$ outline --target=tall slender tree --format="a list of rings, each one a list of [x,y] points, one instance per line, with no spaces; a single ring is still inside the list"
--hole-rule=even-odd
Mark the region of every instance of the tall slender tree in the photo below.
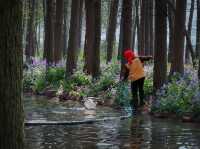
[[[119,0],[113,0],[111,1],[110,10],[109,23],[107,33],[107,62],[110,62],[112,59],[113,50],[114,46],[115,36],[117,24],[117,16],[118,8]]]
[[[179,72],[177,73],[183,74],[184,72],[184,52],[185,34],[185,30],[186,12],[186,8],[187,0],[176,0],[175,20],[174,25],[174,37],[172,59],[171,71],[170,69],[171,75],[174,72]]]
[[[53,55],[54,47],[54,16],[55,8],[54,4],[55,0],[46,0],[46,5],[47,9],[46,7],[45,23],[45,31],[44,48],[44,58],[46,59],[47,63],[48,66],[53,64],[54,59]]]
[[[78,50],[79,44],[78,46],[79,40],[78,33],[80,25],[79,22],[79,17],[80,5],[80,1],[82,0],[74,0],[72,1],[71,16],[70,28],[69,35],[69,40],[67,54],[66,71],[67,76],[71,76],[69,75],[73,74],[73,70],[76,69],[76,63],[77,65],[76,59],[76,55]]]
[[[171,0],[170,2],[172,5],[172,6],[168,4],[167,7],[168,11],[167,9],[168,16],[169,28],[169,39],[168,54],[168,61],[170,62],[172,61],[172,57],[173,45],[174,39],[173,41],[174,35],[173,36],[174,32],[174,10],[172,9],[176,7],[175,6],[175,0]],[[171,7],[173,6],[173,8]]]
[[[71,1],[69,0],[64,0],[64,19],[63,34],[63,57],[65,57],[67,52],[68,42],[68,38],[69,34],[68,34],[70,21],[68,21],[70,17],[70,7]]]
[[[131,42],[132,44],[131,38],[131,34],[132,28],[131,30],[132,24],[132,0],[123,0],[122,11],[123,25],[122,23],[123,30],[122,51],[121,55],[127,48],[131,48]],[[124,58],[122,58],[121,63],[121,75],[119,76],[123,77],[124,76],[125,68],[124,69],[125,65],[124,66],[125,62]]]
[[[200,1],[198,0],[197,1],[197,25],[196,29],[197,27],[196,36],[196,56],[199,57],[200,57]]]
[[[154,67],[153,78],[153,82],[154,90],[156,90],[160,88],[165,83],[167,74],[167,14],[166,16],[167,9],[167,5],[164,1],[156,0],[155,3],[155,42],[154,61]]]
[[[119,8],[120,12],[120,32],[118,46],[118,59],[121,59],[122,48],[123,34],[123,23],[122,10],[122,5],[123,5],[122,1],[119,1],[120,6],[119,4],[120,8],[119,6],[120,10]]]
[[[90,73],[93,77],[94,78],[98,77],[100,72],[100,46],[101,28],[101,0],[85,0],[86,12],[86,26],[85,45],[84,49],[85,63],[84,69],[89,75]]]
[[[139,35],[140,33],[139,40],[139,47],[138,51],[139,55],[144,55],[145,53],[145,20],[146,4],[147,0],[141,0],[140,3],[141,8],[140,11],[140,26]]]
[[[187,28],[187,33],[190,38],[191,36],[192,28],[193,16],[194,12],[195,0],[191,0],[191,5],[189,18]],[[190,63],[190,54],[189,56],[190,52],[188,42],[186,43],[185,56],[185,61],[186,63]]]
[[[152,56],[153,56],[154,52],[154,4],[155,2],[151,0],[149,2],[149,21],[148,19],[149,25],[149,53],[148,54]]]
[[[0,134],[0,149],[24,149],[24,127],[23,129],[24,123],[24,119],[22,97],[22,66],[23,60],[22,37],[22,1],[18,0],[1,0],[0,3],[0,45],[0,69],[1,67],[0,76]]]
[[[36,46],[35,35],[36,37],[35,30],[35,3],[36,5],[35,0],[30,0],[28,1],[29,5],[28,14],[29,14],[28,19],[27,29],[26,44],[25,54],[26,56],[26,61],[29,63],[31,63],[30,58],[35,55]]]
[[[55,63],[57,63],[61,60],[62,56],[63,34],[63,26],[64,10],[64,0],[56,0],[56,13],[55,17],[56,15],[55,22],[55,36],[54,40],[55,42],[54,47],[55,45],[54,50],[54,59]]]

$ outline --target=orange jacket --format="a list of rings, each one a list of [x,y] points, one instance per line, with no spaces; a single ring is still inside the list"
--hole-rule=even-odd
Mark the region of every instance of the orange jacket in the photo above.
[[[135,81],[144,77],[145,77],[145,75],[143,65],[139,58],[134,58],[136,59],[133,59],[131,64],[126,64],[126,66],[129,71],[128,79],[132,81]]]

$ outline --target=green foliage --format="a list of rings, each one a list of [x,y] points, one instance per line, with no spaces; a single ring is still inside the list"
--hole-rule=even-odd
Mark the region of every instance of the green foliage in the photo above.
[[[46,75],[42,74],[37,77],[37,78],[34,82],[33,90],[37,92],[40,92],[44,90],[46,86],[46,83],[45,76]]]
[[[53,68],[49,68],[46,75],[46,81],[50,84],[56,84],[60,82],[58,81],[64,80],[65,76],[65,72],[64,68],[60,67],[51,67]]]
[[[144,85],[144,90],[145,96],[148,96],[152,94],[153,92],[153,79],[151,78],[147,78],[146,80],[145,78]]]
[[[97,96],[99,92],[104,91],[104,92],[110,89],[114,86],[115,86],[116,80],[116,75],[117,73],[118,75],[119,69],[118,65],[114,64],[108,64],[107,67],[103,67],[101,76],[100,77],[98,80],[94,80],[90,88],[92,89],[89,92],[90,95]]]
[[[116,100],[115,100],[118,105],[122,106],[126,106],[128,107],[130,102],[132,98],[131,99],[132,95],[131,97],[131,91],[129,87],[128,82],[121,82],[117,85],[116,94]]]
[[[194,82],[191,77],[184,78],[180,78],[180,76],[178,75],[174,75],[169,83],[163,86],[156,94],[157,100],[155,104],[153,106],[152,111],[156,112],[160,112],[175,113],[178,115],[182,115],[186,113],[191,113],[193,109],[193,100],[192,100],[196,93],[199,92],[198,84]]]
[[[91,84],[91,78],[87,75],[84,73],[80,71],[76,71],[72,77],[71,79],[72,79],[75,84],[76,82],[76,85],[81,86],[83,85],[87,85]]]

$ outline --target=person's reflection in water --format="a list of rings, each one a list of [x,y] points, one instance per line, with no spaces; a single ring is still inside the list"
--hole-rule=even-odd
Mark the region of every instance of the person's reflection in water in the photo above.
[[[141,116],[136,116],[136,117],[132,119],[132,122],[130,127],[131,133],[131,140],[130,149],[140,149],[144,147],[144,129],[141,127],[143,123],[143,118],[142,120]]]

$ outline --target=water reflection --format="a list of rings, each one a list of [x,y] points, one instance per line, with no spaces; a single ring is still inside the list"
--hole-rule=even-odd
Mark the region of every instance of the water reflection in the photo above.
[[[155,119],[151,117],[143,115],[139,115],[136,117],[124,120],[115,120],[98,123],[72,126],[42,126],[26,127],[25,131],[26,135],[26,148],[29,149],[200,149],[200,126],[197,124],[185,124],[177,121],[167,120]],[[113,114],[117,116],[116,111],[106,110],[103,109],[103,115],[101,110],[99,109],[100,112],[95,113],[105,116]],[[92,116],[96,115],[92,112]],[[47,115],[43,115],[44,118]]]

